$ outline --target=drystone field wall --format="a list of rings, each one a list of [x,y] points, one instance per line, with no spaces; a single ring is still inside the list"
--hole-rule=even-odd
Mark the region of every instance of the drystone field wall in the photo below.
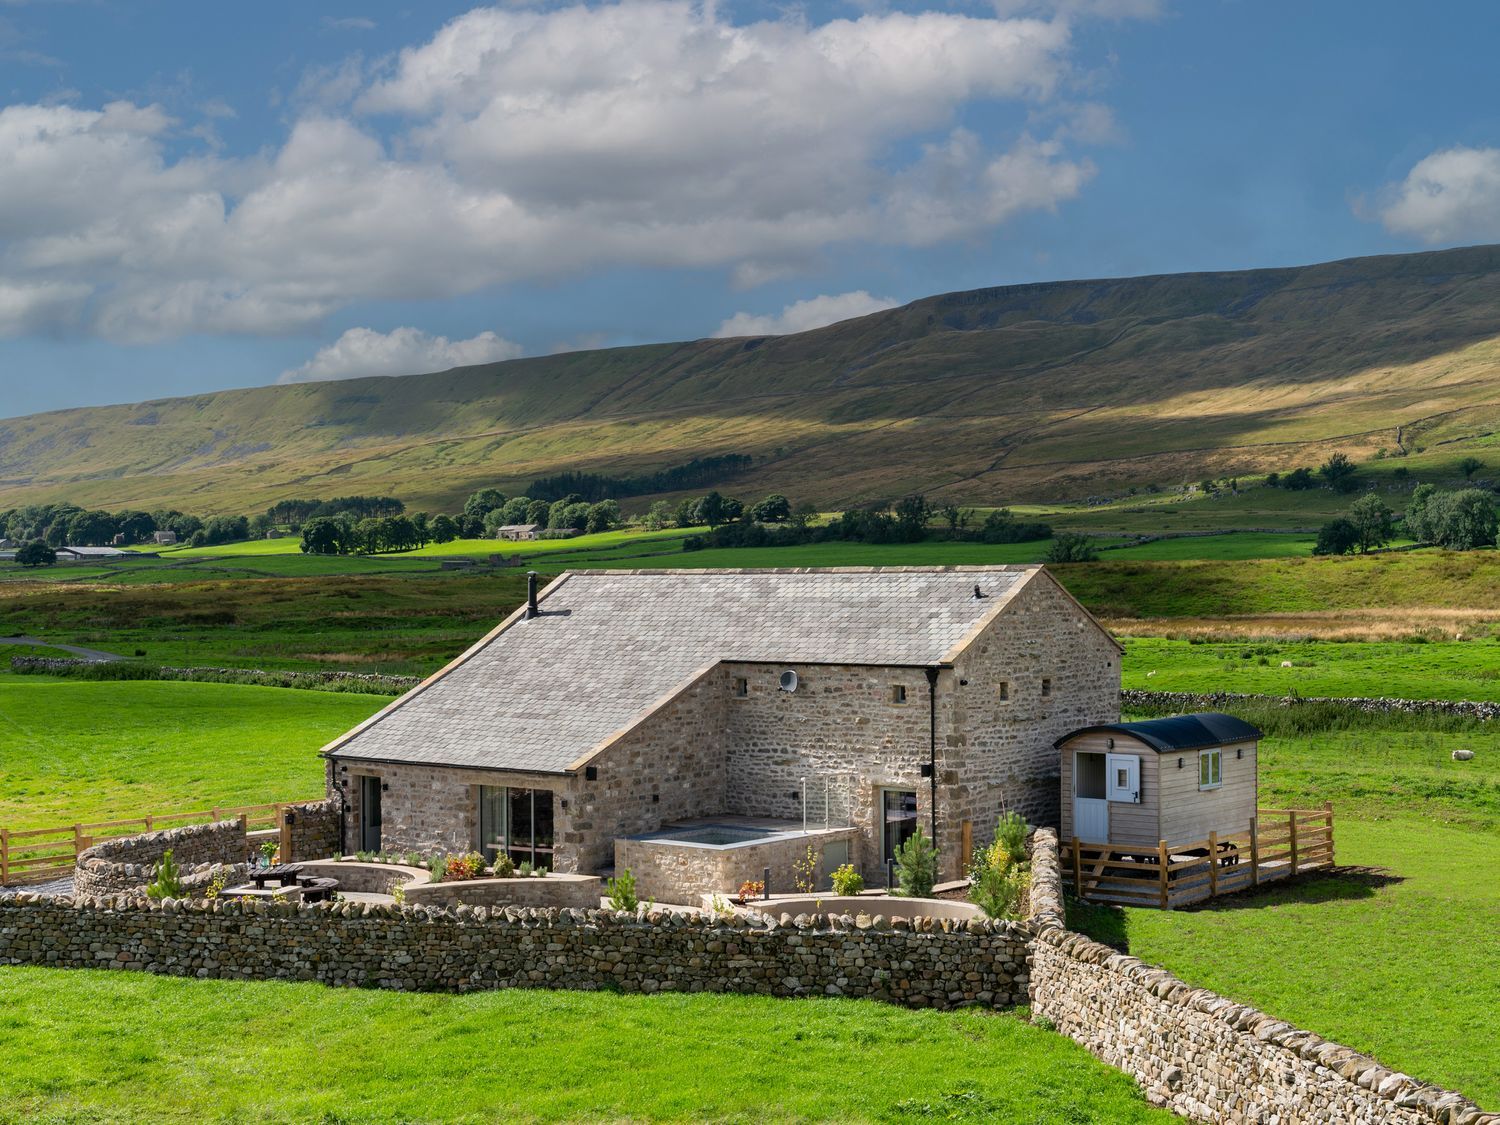
[[[1003,1008],[1024,1002],[1028,987],[1026,929],[1010,922],[917,920],[906,924],[813,915],[759,922],[740,919],[713,921],[662,912],[621,915],[602,910],[459,907],[452,909],[345,902],[328,904],[170,900],[158,904],[125,896],[66,899],[0,894],[0,964],[131,969],[178,976],[318,981],[332,985],[454,991],[515,987],[754,993],[791,997],[834,995],[871,998],[913,1007],[950,1008],[969,1005]]]
[[[1461,700],[1411,699],[1391,697],[1284,697],[1256,694],[1230,693],[1186,693],[1130,689],[1121,691],[1120,706],[1126,712],[1139,708],[1168,709],[1174,713],[1223,709],[1238,703],[1270,703],[1290,708],[1310,704],[1333,704],[1371,713],[1394,714],[1433,714],[1491,721],[1500,720],[1500,702]]]
[[[248,857],[248,845],[243,825],[237,819],[208,824],[180,827],[102,842],[87,849],[78,857],[74,875],[75,893],[82,895],[109,895],[139,891],[153,879],[155,866],[169,849],[185,882],[190,886],[205,881],[208,873],[217,866],[243,867]]]
[[[361,693],[399,695],[420,683],[419,677],[333,671],[297,672],[276,670],[154,666],[125,661],[111,662],[106,670],[100,661],[65,658],[11,657],[11,670],[19,674],[40,674],[94,678],[252,684],[279,687],[356,691]]]
[[[340,802],[333,797],[322,800],[285,806],[283,811],[284,823],[281,840],[282,862],[321,859],[338,854],[340,850]]]
[[[1487,1114],[1458,1094],[1386,1069],[1373,1059],[1205,989],[1191,987],[1169,973],[1062,927],[1062,884],[1055,832],[1038,830],[1033,851],[1032,920],[1037,932],[1032,948],[1031,1001],[1033,1012],[1110,1064],[1135,1077],[1151,1101],[1194,1119],[1219,1122],[1344,1123],[1351,1125],[1498,1125],[1500,1115]]]

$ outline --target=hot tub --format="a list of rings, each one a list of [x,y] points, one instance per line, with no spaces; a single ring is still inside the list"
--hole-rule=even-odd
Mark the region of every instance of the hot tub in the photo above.
[[[615,840],[615,872],[630,870],[636,881],[636,893],[643,900],[698,906],[703,894],[733,895],[745,881],[760,881],[769,867],[772,890],[790,891],[796,886],[794,864],[803,863],[811,847],[820,867],[822,883],[833,868],[853,860],[859,834],[856,827],[804,828],[799,822],[746,820],[706,820],[667,825],[657,831]]]

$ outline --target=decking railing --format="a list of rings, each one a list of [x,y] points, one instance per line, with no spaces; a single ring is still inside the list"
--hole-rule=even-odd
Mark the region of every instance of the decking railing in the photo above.
[[[1330,802],[1319,809],[1258,810],[1244,832],[1222,835],[1211,833],[1207,839],[1188,843],[1159,842],[1153,847],[1091,843],[1072,837],[1065,859],[1076,896],[1090,901],[1171,909],[1334,864],[1334,813]]]
[[[248,832],[280,829],[285,803],[244,806],[223,807],[179,812],[155,813],[135,818],[16,831],[0,827],[0,886],[47,882],[71,875],[79,854],[101,841],[162,829],[239,818]]]

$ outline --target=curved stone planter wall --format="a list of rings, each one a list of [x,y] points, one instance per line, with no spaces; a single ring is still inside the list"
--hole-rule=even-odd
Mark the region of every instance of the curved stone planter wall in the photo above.
[[[249,855],[249,848],[242,824],[237,819],[202,825],[192,825],[101,842],[85,850],[76,861],[74,878],[75,894],[91,896],[139,892],[154,878],[154,869],[167,850],[171,850],[184,882],[191,886],[207,882],[214,868],[219,866],[244,867]]]
[[[460,903],[470,906],[502,907],[509,906],[598,909],[603,891],[602,882],[595,876],[549,873],[546,877],[489,878],[425,884],[409,887],[405,893],[408,904],[454,906]]]
[[[1320,1124],[1334,1121],[1402,1125],[1496,1125],[1500,1116],[1484,1113],[1461,1095],[1391,1071],[1365,1056],[1210,991],[1189,986],[1175,976],[1064,928],[1063,889],[1055,832],[1046,828],[1034,834],[1031,920],[1037,931],[1032,949],[1031,998],[1032,1010],[1103,1060],[1135,1077],[1152,1102],[1198,1120]]]
[[[389,894],[395,884],[411,888],[430,882],[431,875],[427,869],[403,865],[358,861],[322,860],[311,862],[301,862],[299,865],[303,874],[332,878],[338,881],[340,891]]]

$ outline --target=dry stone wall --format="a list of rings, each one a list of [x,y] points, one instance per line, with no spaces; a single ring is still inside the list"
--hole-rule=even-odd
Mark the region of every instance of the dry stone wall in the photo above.
[[[1182,712],[1224,709],[1240,703],[1268,703],[1290,708],[1314,704],[1333,704],[1371,713],[1396,714],[1433,714],[1491,721],[1500,720],[1500,702],[1459,700],[1411,699],[1392,697],[1288,697],[1224,692],[1196,693],[1150,691],[1132,689],[1121,691],[1121,708],[1126,711],[1142,709]]]
[[[0,964],[132,969],[177,976],[318,981],[332,985],[455,991],[516,987],[755,993],[788,997],[835,995],[872,998],[912,1007],[1008,1007],[1024,1001],[1027,989],[1027,932],[1007,922],[914,920],[911,924],[813,915],[764,921],[712,921],[659,912],[622,915],[601,910],[459,907],[452,909],[355,903],[312,904],[222,901],[153,903],[128,897],[55,899],[23,894],[0,896]]]
[[[1063,889],[1055,832],[1040,830],[1034,840],[1030,919],[1038,931],[1032,948],[1031,1009],[1103,1060],[1135,1077],[1151,1102],[1198,1120],[1237,1123],[1388,1125],[1497,1125],[1500,1115],[1487,1114],[1460,1095],[1389,1070],[1370,1058],[1205,989],[1190,987],[1170,973],[1063,928]]]
[[[340,803],[336,798],[285,806],[281,848],[283,862],[322,859],[338,854],[340,850]]]
[[[76,893],[84,895],[106,895],[140,891],[153,879],[155,867],[170,849],[183,878],[190,886],[205,881],[209,870],[220,866],[243,867],[248,857],[248,845],[243,825],[237,819],[202,825],[194,825],[148,833],[102,842],[86,850],[79,856],[75,867],[74,882]]]

